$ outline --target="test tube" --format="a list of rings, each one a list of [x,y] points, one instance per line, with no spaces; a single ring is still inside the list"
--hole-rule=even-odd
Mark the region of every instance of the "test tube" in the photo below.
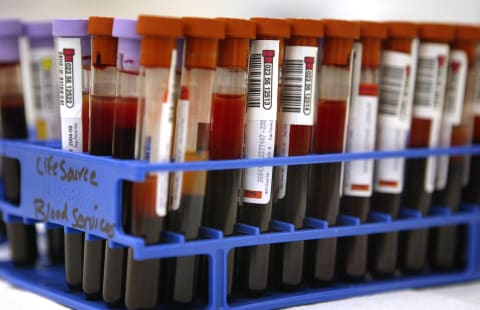
[[[360,27],[358,23],[346,21],[332,20],[323,20],[325,35],[323,43],[323,59],[320,67],[318,89],[318,100],[316,110],[316,120],[314,134],[313,153],[319,154],[344,152],[348,112],[351,100],[352,82],[355,71],[359,71],[361,58],[357,51],[355,40],[360,37]],[[342,190],[342,175],[343,165],[339,163],[311,164],[309,192],[307,203],[307,216],[327,221],[329,226],[335,226]],[[305,274],[309,281],[314,284],[322,285],[333,280],[335,269],[337,239],[321,239],[306,242],[305,249]]]
[[[346,152],[368,152],[375,150],[375,137],[377,121],[378,101],[380,74],[380,68],[382,56],[382,40],[387,37],[387,28],[383,23],[373,22],[360,22],[360,40],[362,47],[360,84],[354,86],[351,106],[349,111],[346,142]],[[340,202],[340,213],[360,218],[361,223],[365,223],[370,207],[370,199],[372,194],[374,165],[374,160],[356,160],[345,163],[345,167],[343,179],[343,195]],[[362,278],[366,272],[367,264],[368,234],[340,239],[338,260],[340,272],[344,275],[351,278]]]
[[[113,158],[124,159],[135,159],[135,144],[138,101],[138,97],[141,83],[139,74],[140,68],[140,37],[137,33],[137,21],[132,19],[115,18],[113,22],[112,36],[118,38],[117,55],[117,95],[114,109],[112,155]],[[105,257],[103,279],[103,299],[109,306],[122,306],[124,297],[127,250],[123,247],[111,247],[108,241],[105,250]],[[127,215],[131,200],[131,183],[125,180],[122,184],[122,205],[123,219]]]
[[[211,123],[211,109],[214,89],[215,71],[217,65],[218,45],[219,40],[225,38],[225,23],[220,20],[187,17],[183,19],[185,36],[184,59],[181,81],[181,92],[177,108],[174,149],[174,158],[176,162],[209,160],[209,135]],[[172,179],[170,210],[168,215],[167,226],[169,230],[183,234],[186,240],[198,239],[199,229],[202,222],[203,205],[205,197],[207,171],[202,171],[176,172]],[[197,256],[188,256],[168,259],[165,268],[166,277],[168,285],[168,297],[172,302],[185,304],[192,302],[196,289],[195,285],[198,280],[197,271]]]
[[[22,86],[22,79],[20,69],[19,50],[18,39],[22,32],[22,27],[21,22],[17,19],[1,19],[0,24],[0,106],[1,137],[8,139],[27,139],[28,135]],[[21,222],[6,223],[6,230],[9,241],[11,260],[15,266],[28,266],[34,264],[38,255],[36,239],[36,231],[34,225],[26,225]],[[17,159],[6,157],[1,157],[1,169],[4,185],[4,197],[7,202],[14,205],[19,205],[21,192],[20,183],[20,165]]]
[[[440,139],[440,146],[444,147],[457,146],[466,146],[471,145],[473,121],[472,89],[475,77],[474,66],[475,51],[477,34],[477,28],[465,26],[454,26],[455,37],[451,45],[451,52],[449,58],[449,66],[446,90],[444,110],[442,119]],[[459,211],[461,202],[462,189],[468,181],[468,156],[441,156],[438,160],[437,176],[434,197],[434,204],[448,208],[453,212]],[[455,265],[457,256],[457,226],[445,226],[433,229],[431,239],[429,240],[430,262],[434,268],[445,269],[451,268]]]
[[[466,95],[472,95],[474,117],[473,132],[473,144],[480,144],[480,27],[475,27],[477,37],[473,37],[477,42],[475,48],[475,55],[473,61],[474,61],[475,79],[474,85],[468,86],[472,87],[473,94],[467,93]],[[480,178],[478,177],[480,174],[480,155],[471,155],[471,163],[469,173],[468,183],[464,190],[463,197],[466,202],[480,204],[480,191],[478,190],[480,187]],[[465,45],[472,40],[461,39],[463,40],[458,39],[457,41],[465,41]],[[472,64],[469,63],[470,67]]]
[[[244,150],[246,158],[269,158],[274,156],[278,97],[281,89],[281,75],[284,53],[284,40],[290,37],[290,24],[285,20],[265,18],[251,18],[256,25],[256,40],[251,41],[250,50],[248,84],[247,109],[245,131],[245,145]],[[258,227],[261,233],[268,231],[271,218],[273,197],[272,191],[273,177],[273,167],[244,168],[242,178],[242,196],[243,204],[239,209],[238,222]],[[238,258],[235,262],[238,266],[238,282],[239,288],[249,294],[257,295],[262,294],[266,288],[268,275],[270,245],[238,248]]]
[[[142,36],[140,54],[139,98],[137,113],[136,146],[135,155],[137,159],[149,160],[149,162],[169,162],[171,158],[171,144],[173,128],[174,92],[174,82],[177,52],[176,47],[176,39],[183,36],[182,21],[178,18],[161,17],[142,15],[138,17],[137,33]],[[168,173],[160,172],[146,175],[146,182],[132,183],[131,194],[131,207],[123,210],[127,215],[127,224],[126,231],[136,236],[144,238],[146,246],[161,242],[161,234],[164,229],[167,210],[168,184]],[[125,303],[128,309],[139,309],[152,308],[157,305],[160,291],[160,259],[138,261],[133,259],[133,251],[129,248],[128,253],[125,292]]]
[[[91,51],[90,39],[87,29],[88,20],[84,19],[55,19],[52,23],[52,32],[55,39],[57,58],[58,81],[59,92],[58,97],[60,105],[62,150],[73,152],[86,152],[88,148],[89,102],[90,60]],[[65,233],[65,278],[67,286],[71,289],[78,290],[82,289],[84,233],[79,232]],[[72,92],[72,96],[65,95]]]
[[[384,151],[403,150],[407,145],[410,128],[416,72],[416,66],[418,51],[417,26],[413,23],[402,22],[390,22],[386,24],[388,32],[388,38],[385,42],[381,70],[376,149]],[[390,215],[392,219],[397,219],[399,212],[404,180],[405,158],[395,158],[378,160],[375,165],[374,190],[371,200],[371,208],[375,211]],[[370,268],[375,274],[383,276],[392,276],[397,266],[398,242],[398,232],[370,235],[369,240],[369,254]]]
[[[92,37],[92,77],[90,85],[90,115],[89,138],[89,153],[93,155],[112,155],[113,124],[114,108],[116,92],[116,68],[117,46],[117,38],[112,37],[113,18],[92,16],[88,19],[88,32]],[[86,239],[84,245],[83,277],[82,288],[87,298],[92,299],[101,298],[102,294],[103,275],[104,267],[105,241],[101,239],[92,238],[91,240]]]
[[[225,39],[219,42],[217,67],[215,73],[211,126],[209,134],[209,156],[210,160],[231,159],[240,159],[243,155],[244,131],[247,88],[247,71],[250,40],[256,38],[256,28],[254,23],[248,20],[225,18],[220,18],[225,24],[226,30]],[[203,220],[203,225],[209,227],[221,230],[224,236],[231,236],[234,232],[234,225],[237,219],[237,209],[239,202],[239,194],[241,186],[241,169],[232,169],[228,170],[215,170],[207,172],[207,182]],[[227,294],[231,292],[232,286],[234,258],[234,251],[230,251],[228,255],[228,265]],[[208,260],[202,262],[202,271],[206,276]]]
[[[313,138],[315,107],[315,93],[317,68],[319,60],[318,50],[319,43],[324,33],[323,23],[319,20],[297,19],[287,19],[291,26],[291,37],[285,43],[285,50],[283,66],[282,83],[276,145],[276,156],[293,156],[310,154]],[[308,191],[309,165],[296,165],[275,167],[272,217],[277,220],[292,223],[296,229],[302,228],[305,217]],[[273,245],[271,254],[274,283],[279,283],[285,288],[294,288],[302,282],[304,241]]]
[[[30,66],[33,97],[35,132],[37,140],[49,140],[60,139],[60,109],[57,101],[56,86],[55,53],[51,22],[31,22],[23,25],[24,34],[28,37],[30,52]],[[48,251],[50,262],[57,264],[64,262],[64,238],[63,227],[52,228],[47,229]]]
[[[408,148],[439,147],[440,128],[445,95],[449,53],[450,51],[449,42],[454,38],[454,30],[452,26],[437,24],[418,24],[418,32],[420,40],[411,127]],[[406,159],[404,191],[402,206],[420,211],[422,215],[428,214],[432,201],[436,168],[436,157]],[[424,268],[426,259],[428,229],[406,231],[402,237],[400,249],[400,263],[406,272],[419,272]]]

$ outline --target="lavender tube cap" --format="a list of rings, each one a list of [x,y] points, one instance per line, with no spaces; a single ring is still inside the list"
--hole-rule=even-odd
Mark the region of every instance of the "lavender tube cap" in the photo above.
[[[19,50],[18,37],[22,35],[22,25],[19,19],[0,19],[0,62],[5,63],[19,62]]]
[[[44,22],[31,22],[23,24],[23,29],[24,35],[28,37],[31,49],[32,48],[51,47],[55,46],[54,45],[52,30],[52,24],[49,20]]]
[[[81,19],[54,19],[52,22],[52,33],[54,37],[58,37],[79,38],[81,39],[82,57],[87,57],[91,55],[91,47],[90,36],[88,33],[88,19],[83,18]]]
[[[115,18],[113,23],[112,36],[116,37],[118,38],[117,59],[117,68],[122,71],[133,72],[138,72],[140,67],[140,47],[141,37],[137,33],[137,21],[132,19]]]

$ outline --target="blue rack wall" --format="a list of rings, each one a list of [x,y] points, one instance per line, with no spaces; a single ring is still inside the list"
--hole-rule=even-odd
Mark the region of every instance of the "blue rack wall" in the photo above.
[[[306,218],[304,228],[296,231],[292,224],[272,220],[270,232],[260,233],[258,228],[241,224],[236,224],[236,235],[224,238],[220,230],[201,228],[201,239],[187,242],[181,234],[164,232],[164,243],[156,245],[145,245],[142,239],[127,234],[122,230],[121,189],[122,180],[143,181],[146,174],[154,171],[203,170],[213,170],[265,166],[291,165],[400,157],[408,158],[444,155],[480,154],[480,146],[363,153],[298,156],[286,158],[229,160],[167,164],[151,164],[141,161],[122,161],[104,157],[95,157],[85,154],[63,152],[58,147],[58,143],[36,143],[2,140],[0,144],[0,155],[18,159],[21,167],[21,199],[18,207],[0,200],[0,207],[6,222],[22,222],[26,223],[47,222],[47,228],[63,226],[67,234],[85,232],[87,238],[97,238],[110,239],[110,247],[131,247],[137,260],[196,255],[205,255],[209,257],[209,284],[208,303],[200,306],[209,308],[260,309],[284,307],[318,302],[397,289],[429,286],[480,279],[480,207],[473,205],[463,205],[461,211],[453,214],[441,206],[433,207],[430,214],[424,217],[418,211],[402,209],[399,218],[394,220],[389,215],[370,211],[368,222],[362,225],[358,218],[340,215],[338,227],[328,227],[327,223],[318,219]],[[327,287],[319,288],[305,286],[295,291],[287,292],[271,289],[264,296],[257,298],[236,297],[226,298],[226,265],[228,252],[240,247],[267,244],[408,230],[461,224],[466,228],[466,261],[464,267],[446,272],[427,271],[416,275],[404,275],[400,273],[389,279],[368,277],[363,282],[349,283],[338,281]],[[107,308],[104,303],[97,301],[87,301],[81,292],[69,292],[64,282],[63,267],[39,263],[35,268],[17,269],[8,262],[1,262],[0,267],[0,276],[15,285],[47,297],[72,308],[93,309]]]

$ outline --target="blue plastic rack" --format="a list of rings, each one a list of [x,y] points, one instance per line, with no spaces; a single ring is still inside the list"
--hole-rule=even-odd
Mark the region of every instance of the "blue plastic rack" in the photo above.
[[[330,300],[397,289],[421,287],[480,279],[480,208],[473,205],[464,205],[461,211],[454,214],[439,206],[433,207],[430,215],[423,217],[418,211],[402,209],[399,218],[394,220],[387,214],[370,211],[368,223],[361,224],[358,218],[340,215],[339,226],[329,228],[325,221],[311,218],[305,219],[305,228],[296,231],[292,224],[276,221],[271,222],[271,232],[260,233],[258,228],[242,224],[236,224],[236,235],[224,238],[221,231],[208,228],[201,228],[201,239],[186,242],[182,234],[164,232],[164,243],[156,245],[145,245],[142,239],[125,233],[121,225],[121,185],[123,180],[143,181],[146,174],[153,171],[212,170],[266,166],[291,165],[400,157],[408,158],[447,155],[480,154],[480,146],[439,149],[423,149],[346,154],[313,155],[265,159],[251,159],[162,164],[152,164],[142,161],[125,161],[61,151],[58,143],[36,143],[2,140],[0,144],[0,155],[18,159],[21,167],[21,202],[18,207],[1,200],[0,207],[6,222],[22,222],[27,223],[46,222],[48,227],[63,226],[67,234],[85,232],[87,239],[109,238],[111,247],[133,247],[135,260],[196,255],[207,255],[209,259],[209,294],[208,303],[200,306],[212,309],[260,309],[284,307]],[[466,264],[464,268],[447,272],[427,272],[417,275],[398,275],[390,279],[369,278],[359,283],[337,283],[325,288],[304,287],[292,292],[270,290],[261,298],[232,297],[227,300],[226,291],[226,265],[228,252],[238,247],[337,237],[341,237],[442,226],[461,225],[466,226]],[[50,266],[44,263],[30,269],[16,269],[8,262],[1,262],[0,267],[0,276],[15,285],[47,297],[69,307],[85,309],[96,309],[107,308],[103,302],[87,301],[82,293],[69,292],[64,282],[63,266]]]

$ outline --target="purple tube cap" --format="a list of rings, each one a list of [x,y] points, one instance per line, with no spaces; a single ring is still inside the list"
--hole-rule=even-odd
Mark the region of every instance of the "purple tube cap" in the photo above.
[[[41,22],[28,22],[23,24],[23,33],[30,38],[45,38],[52,37],[52,22],[50,21],[43,21]]]
[[[0,19],[0,37],[13,37],[22,35],[22,24],[20,20],[18,19]]]
[[[140,40],[142,38],[138,35],[137,30],[137,20],[133,19],[119,18],[115,18],[114,21],[113,25],[112,36],[117,37],[123,39],[123,38],[128,39],[136,39]]]
[[[53,36],[58,37],[84,37],[88,36],[88,19],[54,19],[52,23],[52,30]]]

